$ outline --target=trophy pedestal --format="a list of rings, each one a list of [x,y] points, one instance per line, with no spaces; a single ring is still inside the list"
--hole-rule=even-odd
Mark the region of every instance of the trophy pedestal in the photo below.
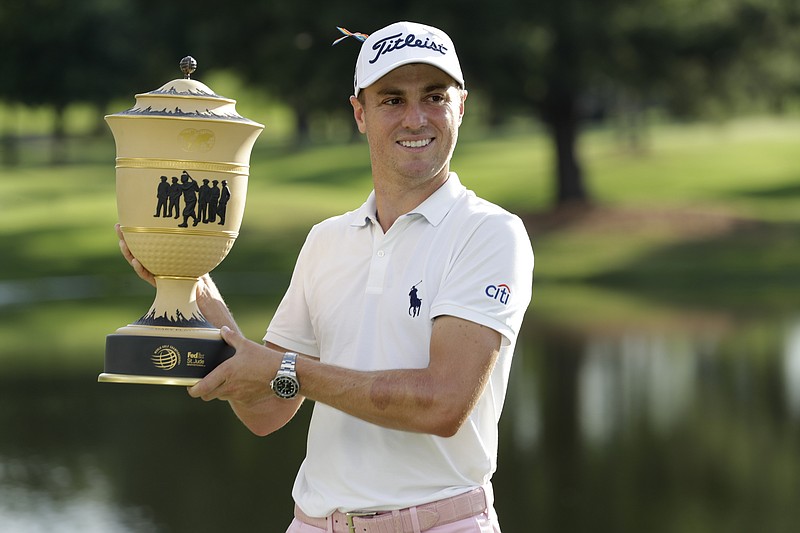
[[[106,343],[104,372],[98,378],[98,382],[170,385],[191,386],[204,377],[221,363],[235,353],[235,349],[225,343],[218,330],[204,318],[196,303],[197,278],[156,276],[157,292],[156,298],[148,313],[135,323],[118,329],[115,333],[106,337]]]
[[[223,341],[217,329],[198,329],[194,331],[186,331],[192,328],[161,328],[131,325],[123,328],[106,337],[105,372],[99,375],[97,382],[190,386],[195,384],[217,366],[234,354],[235,350]],[[196,334],[187,338],[186,334]]]

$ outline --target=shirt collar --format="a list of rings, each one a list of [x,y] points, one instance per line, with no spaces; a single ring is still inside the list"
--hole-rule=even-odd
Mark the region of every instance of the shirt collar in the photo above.
[[[465,188],[461,183],[458,175],[454,172],[450,172],[448,178],[445,183],[417,207],[405,215],[420,214],[433,226],[437,226],[444,218],[460,196],[464,194]],[[351,226],[362,227],[370,222],[377,224],[375,192],[373,190],[363,205],[352,214]]]

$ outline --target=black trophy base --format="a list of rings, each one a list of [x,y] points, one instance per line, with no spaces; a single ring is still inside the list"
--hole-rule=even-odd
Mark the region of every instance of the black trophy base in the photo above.
[[[97,382],[192,386],[223,362],[234,354],[235,350],[221,339],[160,337],[156,336],[113,334],[106,337],[106,344],[104,373],[99,375]]]

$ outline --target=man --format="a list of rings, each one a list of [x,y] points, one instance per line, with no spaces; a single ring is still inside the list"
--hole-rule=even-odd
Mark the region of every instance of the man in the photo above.
[[[161,217],[163,212],[163,217],[167,218],[167,208],[169,193],[169,188],[170,186],[167,180],[167,176],[161,175],[157,190],[157,208],[154,217]]]
[[[171,179],[171,183],[169,187],[168,200],[168,217],[173,217],[174,219],[178,219],[180,215],[180,199],[182,195],[182,188],[177,177],[173,176]]]
[[[205,224],[209,222],[211,210],[210,211],[211,199],[211,187],[209,184],[210,179],[203,179],[203,184],[199,187],[198,196],[197,194],[198,207],[197,218]]]
[[[222,187],[220,193],[220,195],[216,209],[216,214],[220,220],[217,225],[224,225],[226,220],[227,204],[231,197],[230,189],[227,186],[227,180],[221,180]]]
[[[237,353],[188,391],[192,397],[227,400],[240,420],[257,435],[267,435],[290,421],[305,397],[315,401],[305,459],[294,483],[295,518],[286,532],[498,532],[490,481],[496,466],[498,422],[503,404],[515,340],[532,293],[533,253],[521,220],[467,191],[449,169],[467,96],[456,52],[448,36],[436,28],[406,22],[387,26],[365,39],[358,57],[352,103],[355,121],[369,143],[374,190],[361,208],[320,223],[311,230],[297,260],[291,283],[266,333],[263,346],[243,338],[210,276],[204,276],[198,290],[198,303],[208,320],[222,327],[222,335]],[[142,278],[154,281],[121,242],[123,252]]]
[[[188,221],[189,217],[193,218],[193,226],[197,226],[200,220],[196,211],[199,188],[196,181],[184,170],[181,176],[181,189],[183,196],[184,203],[183,216],[183,223],[177,225],[180,227],[188,228]]]

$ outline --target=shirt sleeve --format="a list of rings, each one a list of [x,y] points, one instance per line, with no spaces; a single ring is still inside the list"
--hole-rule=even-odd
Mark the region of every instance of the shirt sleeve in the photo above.
[[[312,229],[299,254],[291,279],[289,286],[268,327],[263,340],[277,345],[283,348],[319,358],[319,349],[312,325],[306,293],[306,271],[305,266],[312,255],[314,233]]]
[[[496,330],[502,335],[504,345],[515,342],[526,310],[531,300],[534,258],[530,239],[520,219],[509,212],[488,214],[479,220],[458,245],[431,309],[431,317],[449,315],[472,321]]]

